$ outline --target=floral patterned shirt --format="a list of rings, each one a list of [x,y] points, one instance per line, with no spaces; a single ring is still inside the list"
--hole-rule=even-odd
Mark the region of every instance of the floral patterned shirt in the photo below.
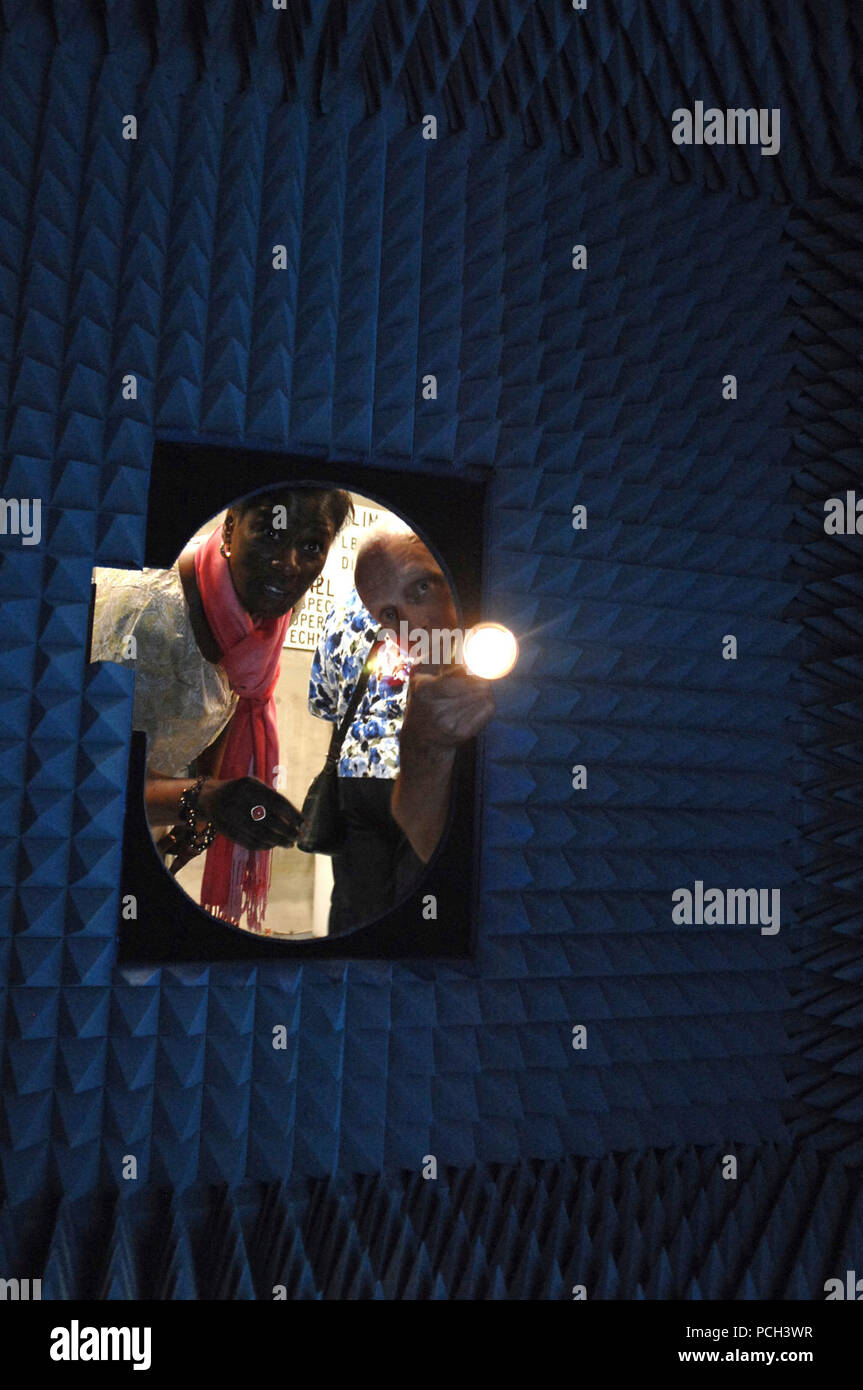
[[[405,707],[409,667],[397,645],[387,638],[378,656],[376,673],[372,675],[342,745],[338,771],[340,777],[396,778],[399,767],[399,735]],[[354,589],[346,603],[328,611],[323,635],[316,650],[310,674],[309,709],[312,714],[338,724],[343,718],[379,624],[364,606]]]

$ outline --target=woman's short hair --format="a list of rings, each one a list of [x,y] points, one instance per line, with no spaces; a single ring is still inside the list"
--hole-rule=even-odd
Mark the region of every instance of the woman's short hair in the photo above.
[[[277,505],[289,494],[302,495],[308,493],[314,493],[320,496],[325,514],[333,526],[334,534],[338,534],[348,520],[354,521],[354,504],[350,493],[344,490],[320,488],[312,486],[301,486],[295,487],[285,486],[256,494],[231,505],[230,509],[239,519],[252,510],[256,510],[263,506]]]

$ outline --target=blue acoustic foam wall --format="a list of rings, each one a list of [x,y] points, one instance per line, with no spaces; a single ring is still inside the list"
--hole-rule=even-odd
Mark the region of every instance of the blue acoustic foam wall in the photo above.
[[[288,15],[254,2],[67,8],[4,0],[0,164],[0,395],[5,495],[43,499],[41,544],[2,537],[2,851],[4,1256],[34,1259],[56,1296],[267,1297],[278,1282],[294,1297],[564,1297],[574,1281],[601,1297],[810,1297],[845,1249],[832,1202],[860,1229],[843,1160],[859,1154],[859,972],[853,961],[858,846],[855,557],[816,538],[821,492],[853,475],[858,420],[860,135],[859,8],[835,5],[621,3],[576,16],[551,3],[296,5]],[[85,665],[91,567],[142,562],[150,451],[157,434],[243,443],[404,469],[491,471],[489,613],[519,630],[524,653],[486,740],[478,957],[468,965],[335,964],[119,971],[112,961],[121,890],[120,838],[133,689],[130,671]],[[669,113],[693,100],[783,108],[782,152],[673,146]],[[782,889],[782,932],[672,925],[671,892],[696,880]],[[729,1147],[747,1174],[737,1186],[716,1178]],[[417,1177],[426,1153],[441,1164],[438,1188]],[[738,400],[721,399],[724,373],[738,375]],[[588,766],[588,790],[572,791],[571,768]],[[572,246],[588,246],[588,270],[572,270]],[[588,507],[588,530],[571,528],[573,505]],[[727,633],[738,637],[738,662],[720,656]],[[271,1048],[276,1023],[288,1026],[288,1049]],[[121,1178],[128,1154],[139,1161],[136,1185]],[[588,1027],[586,1051],[570,1046],[577,1023]],[[421,138],[427,114],[440,122],[436,141]]]
[[[795,214],[790,226],[796,284],[793,462],[799,591],[794,610],[807,635],[807,661],[799,673],[801,781],[806,793],[800,821],[805,892],[793,990],[795,1006],[795,1049],[800,1055],[793,1087],[804,1108],[797,1127],[814,1142],[842,1150],[847,1160],[859,1161],[863,1120],[860,981],[861,909],[861,717],[860,597],[863,584],[859,537],[825,534],[825,502],[859,488],[863,426],[860,327],[863,304],[863,168],[830,183]]]
[[[599,1299],[818,1299],[835,1271],[854,1266],[863,1230],[863,1201],[853,1172],[807,1148],[765,1144],[739,1147],[739,1181],[723,1182],[720,1151],[689,1147],[587,1158],[439,1170],[437,1182],[425,1182],[419,1174],[372,1175],[162,1193],[150,1187],[105,1196],[42,1198],[5,1214],[0,1222],[0,1252],[6,1267],[42,1270],[42,1298],[145,1299],[570,1299],[577,1283]]]

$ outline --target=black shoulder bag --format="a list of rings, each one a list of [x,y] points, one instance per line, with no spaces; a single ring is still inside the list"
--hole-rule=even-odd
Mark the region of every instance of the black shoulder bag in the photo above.
[[[304,799],[301,814],[307,825],[306,831],[297,843],[297,848],[308,853],[334,854],[344,844],[345,832],[339,803],[338,786],[338,766],[341,748],[360,702],[366,690],[371,673],[372,661],[379,644],[376,635],[342,720],[334,729],[323,769],[314,779]]]

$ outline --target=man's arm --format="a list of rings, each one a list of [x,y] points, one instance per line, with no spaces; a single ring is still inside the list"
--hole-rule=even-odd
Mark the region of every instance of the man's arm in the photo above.
[[[495,707],[488,683],[465,673],[463,668],[455,668],[436,676],[414,673],[411,678],[408,699],[400,739],[400,771],[393,790],[391,814],[409,841],[418,858],[427,863],[435,851],[446,823],[457,747],[478,734],[494,715]]]

